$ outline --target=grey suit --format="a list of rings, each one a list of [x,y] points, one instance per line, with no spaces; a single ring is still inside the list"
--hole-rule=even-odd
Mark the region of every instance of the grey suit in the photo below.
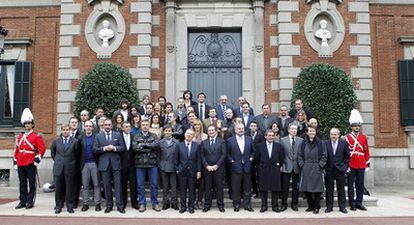
[[[298,165],[297,158],[298,152],[303,141],[303,139],[299,137],[294,137],[295,143],[294,149],[292,146],[291,137],[289,134],[288,136],[281,138],[280,142],[285,152],[285,162],[281,168],[282,176],[282,206],[287,207],[287,202],[289,191],[289,187],[292,179],[292,201],[291,206],[297,206],[298,202],[299,192],[298,188],[298,184],[300,176],[300,170]]]
[[[259,114],[261,115],[257,115],[254,119],[254,121],[256,121],[258,128],[258,129],[264,133],[265,133],[267,129],[270,129],[272,124],[275,122],[277,122],[277,117],[275,116],[276,115],[270,114],[266,117],[265,118],[264,114]]]
[[[69,136],[68,141],[68,145],[65,149],[63,139],[62,137],[59,137],[53,141],[51,147],[51,156],[54,161],[53,168],[54,181],[56,186],[55,197],[56,208],[62,208],[65,201],[68,209],[73,208],[75,203],[75,181],[79,166],[79,160],[80,152],[78,140]]]
[[[96,135],[94,142],[94,152],[99,155],[98,169],[102,174],[104,189],[106,200],[106,207],[112,210],[113,204],[111,178],[112,174],[112,176],[115,188],[116,206],[117,204],[118,209],[122,209],[124,205],[123,205],[121,189],[121,160],[120,153],[125,150],[125,146],[123,142],[123,138],[120,133],[112,131],[110,141],[106,140],[106,133],[100,133]],[[114,151],[105,151],[104,147],[111,144],[117,149]]]
[[[176,162],[175,153],[176,147],[179,143],[179,141],[173,138],[169,144],[168,143],[166,137],[159,141],[160,149],[160,154],[159,167],[161,171],[162,182],[163,188],[163,205],[170,205],[170,197],[171,199],[171,203],[173,206],[177,206],[177,175],[175,166]],[[169,187],[171,188],[171,192],[169,191]]]

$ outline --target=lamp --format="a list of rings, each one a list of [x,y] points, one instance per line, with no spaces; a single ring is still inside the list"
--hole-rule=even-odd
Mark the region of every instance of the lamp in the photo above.
[[[3,26],[0,26],[0,54],[3,54],[4,52],[4,47],[5,37],[6,37],[8,33],[8,29],[7,31]]]

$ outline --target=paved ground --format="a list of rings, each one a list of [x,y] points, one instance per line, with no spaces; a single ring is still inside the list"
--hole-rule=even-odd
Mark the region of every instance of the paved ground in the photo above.
[[[333,213],[325,214],[321,208],[321,214],[315,215],[311,213],[304,212],[304,208],[299,208],[299,212],[295,212],[289,209],[282,213],[276,213],[272,212],[260,213],[258,208],[252,213],[242,210],[237,214],[227,204],[226,213],[221,213],[214,209],[206,213],[199,211],[192,215],[187,213],[181,214],[171,209],[160,212],[156,212],[151,210],[141,213],[130,208],[126,208],[126,214],[121,214],[116,211],[106,214],[102,211],[98,212],[91,210],[82,213],[78,207],[74,214],[69,214],[65,211],[58,215],[55,215],[53,210],[54,204],[54,193],[38,193],[36,203],[34,208],[30,210],[23,209],[15,210],[14,208],[17,204],[17,189],[9,187],[0,187],[0,199],[9,199],[6,201],[0,201],[0,224],[28,224],[34,221],[38,224],[116,224],[137,224],[137,219],[144,224],[199,224],[235,224],[240,225],[244,224],[255,225],[267,224],[277,222],[277,224],[293,224],[297,225],[306,224],[333,224],[338,225],[347,224],[370,225],[389,225],[394,224],[403,225],[407,224],[414,225],[414,187],[377,187],[371,190],[371,194],[378,199],[378,206],[374,207],[368,207],[368,211],[365,212],[361,211],[351,212],[347,215],[340,213],[336,207]],[[16,201],[12,201],[13,197]]]
[[[311,224],[324,225],[390,225],[394,224],[403,225],[410,225],[414,224],[414,217],[403,217],[395,218],[397,217],[377,218],[346,218],[336,219],[332,218],[304,219],[223,219],[160,219],[126,218],[91,218],[73,217],[69,218],[47,217],[6,217],[0,216],[0,224],[14,225],[31,224],[35,223],[45,225],[51,224],[58,225],[86,225],[111,224],[134,225],[138,224],[153,225],[161,224],[176,225],[214,225],[218,224],[233,225],[266,225],[270,224],[285,225],[307,225]]]

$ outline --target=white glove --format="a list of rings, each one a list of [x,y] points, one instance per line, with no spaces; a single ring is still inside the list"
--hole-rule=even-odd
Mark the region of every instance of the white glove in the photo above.
[[[348,170],[347,168],[346,173],[348,173],[349,174],[351,170],[350,169],[348,166]]]
[[[16,163],[13,167],[15,170],[18,170],[18,167]]]
[[[368,172],[370,169],[370,167],[366,167],[365,170],[365,172]]]

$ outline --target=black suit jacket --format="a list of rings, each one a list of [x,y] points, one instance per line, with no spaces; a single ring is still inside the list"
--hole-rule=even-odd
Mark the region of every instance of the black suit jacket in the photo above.
[[[121,136],[123,141],[123,143],[122,143],[125,150],[120,153],[121,155],[121,169],[126,170],[124,169],[130,168],[134,168],[134,155],[132,149],[132,143],[134,139],[134,134],[131,134],[130,132],[130,137],[129,150],[126,142],[124,138],[123,132],[121,132]]]
[[[251,172],[251,168],[252,164],[254,151],[253,150],[253,142],[250,136],[244,135],[245,142],[243,154],[242,153],[237,142],[237,135],[230,137],[227,141],[228,160],[231,162],[231,168],[232,172],[237,173],[243,173],[241,172],[249,173]]]
[[[349,166],[350,157],[350,153],[349,146],[347,142],[339,138],[336,152],[335,156],[333,153],[332,142],[331,140],[326,140],[325,142],[327,150],[327,162],[325,167],[326,171],[331,171],[335,170],[340,172],[345,173]]]
[[[210,138],[207,139],[201,142],[201,159],[204,169],[208,166],[212,166],[216,165],[220,168],[218,168],[219,173],[224,171],[224,162],[227,156],[226,145],[225,141],[221,138],[217,136],[214,141],[214,145],[210,147]]]
[[[281,137],[284,137],[289,135],[288,128],[289,130],[289,124],[295,121],[294,120],[293,118],[287,118],[285,121],[284,125],[282,127],[282,120],[279,116],[277,119],[277,123],[279,124],[280,129],[279,133]]]
[[[205,103],[204,104],[204,119],[205,119],[209,118],[208,114],[211,107],[212,106],[210,106]],[[198,103],[194,105],[193,104],[195,114],[196,114],[199,119],[201,119],[201,116],[199,114],[199,103]]]
[[[178,170],[179,175],[188,175],[192,177],[196,177],[197,176],[197,172],[201,172],[201,166],[200,147],[196,142],[192,142],[191,145],[191,151],[189,157],[188,154],[188,149],[185,144],[185,140],[176,146],[175,156],[176,168],[177,172]]]
[[[106,134],[102,132],[96,135],[94,142],[94,152],[99,155],[98,169],[99,171],[116,170],[121,170],[121,160],[120,153],[125,150],[123,142],[123,138],[120,133],[112,131],[111,141],[109,143],[106,139]],[[116,151],[104,151],[104,147],[110,144],[116,146]]]
[[[62,173],[66,175],[73,176],[77,174],[79,167],[79,158],[80,156],[79,143],[77,139],[70,137],[69,140],[69,145],[65,151],[62,137],[58,137],[52,142],[51,149],[51,156],[54,161],[53,168],[53,175],[58,176],[62,174]]]
[[[81,172],[85,164],[86,158],[86,151],[87,147],[86,138],[86,134],[83,134],[81,138],[80,139],[79,145],[80,147],[80,170]],[[98,156],[95,154],[94,153],[95,163],[98,163]],[[92,135],[93,140],[94,140],[96,135],[93,132]]]

